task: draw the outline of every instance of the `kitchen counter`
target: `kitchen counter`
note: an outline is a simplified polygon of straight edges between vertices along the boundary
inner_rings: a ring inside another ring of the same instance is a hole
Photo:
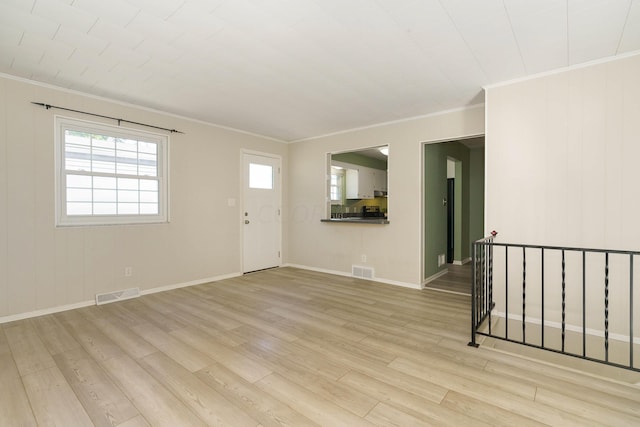
[[[350,223],[371,224],[389,224],[389,222],[386,218],[382,217],[347,217],[345,218],[339,218],[321,219],[321,222],[340,223]]]

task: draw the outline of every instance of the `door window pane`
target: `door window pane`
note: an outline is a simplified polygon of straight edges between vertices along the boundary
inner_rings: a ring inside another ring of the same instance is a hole
[[[255,189],[273,189],[273,167],[269,165],[258,164],[250,163],[249,168],[249,187]]]

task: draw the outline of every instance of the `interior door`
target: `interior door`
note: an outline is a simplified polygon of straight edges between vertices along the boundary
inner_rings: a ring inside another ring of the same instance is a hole
[[[280,158],[244,153],[243,158],[244,204],[243,221],[243,273],[279,266],[280,262],[281,241],[280,182]]]

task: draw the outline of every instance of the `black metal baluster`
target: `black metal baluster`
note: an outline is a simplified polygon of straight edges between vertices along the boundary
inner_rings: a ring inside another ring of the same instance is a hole
[[[505,246],[505,339],[508,339],[508,317],[509,313],[508,306],[508,246]]]
[[[562,321],[561,342],[562,352],[566,351],[565,350],[565,333],[566,333],[565,329],[566,325],[565,321],[566,317],[566,283],[565,278],[566,274],[565,265],[565,252],[563,249],[562,252],[562,302],[561,306],[562,310]]]
[[[493,298],[493,255],[493,244],[489,248],[489,256],[488,286],[488,308],[489,330],[489,335],[492,335],[492,320]]]
[[[477,320],[478,316],[477,312],[479,308],[477,304],[478,299],[479,275],[480,268],[479,261],[481,248],[479,244],[476,250],[476,257],[477,257],[474,261],[474,294],[473,298],[472,303],[474,310],[474,314],[473,318],[474,324],[474,330],[477,331]]]
[[[480,327],[480,323],[484,316],[484,304],[485,298],[484,296],[486,284],[485,280],[486,272],[486,242],[484,242],[481,257],[481,266],[480,264],[481,270],[480,282],[479,295],[479,318],[478,327]]]
[[[476,275],[477,253],[477,247],[478,243],[474,242],[472,245],[472,274],[471,283],[472,287],[471,302],[471,341],[467,344],[470,346],[477,347],[476,340],[476,285],[477,279]]]
[[[474,302],[474,306],[476,307],[475,323],[476,331],[478,330],[479,324],[479,312],[482,308],[479,306],[481,287],[481,260],[483,247],[479,244],[478,251],[478,255],[477,253],[478,258],[476,261],[477,266],[476,277],[476,294]]]
[[[487,246],[487,250],[485,254],[485,265],[484,288],[484,301],[483,299],[484,305],[484,318],[486,319],[487,317],[489,304],[488,299],[489,290],[488,286],[489,282],[489,260],[490,248],[491,247]]]
[[[544,271],[545,273],[544,262],[544,247],[541,250],[541,345],[544,349],[545,333],[545,318],[544,313],[545,301],[544,297],[545,291],[545,278]]]
[[[522,343],[526,343],[526,325],[525,321],[526,307],[526,250],[523,246],[523,259],[522,264],[523,272],[522,295]]]
[[[630,297],[629,318],[630,332],[629,330],[630,342],[630,346],[629,365],[632,369],[634,367],[633,356],[634,345],[633,320],[633,302],[634,298],[633,281],[634,268],[633,263],[634,263],[633,254],[630,254]]]
[[[583,249],[582,254],[582,324],[583,326],[582,335],[583,357],[586,357],[586,253]]]
[[[480,289],[480,299],[479,303],[480,311],[478,322],[478,326],[480,326],[480,321],[484,316],[485,302],[484,304],[485,298],[485,294],[486,280],[485,282],[486,276],[486,242],[483,246],[481,261],[481,277],[480,284],[481,288]]]
[[[480,243],[477,248],[477,255],[478,259],[476,261],[476,284],[474,304],[475,312],[475,329],[477,333],[480,325],[479,321],[481,314],[481,307],[479,303],[481,296],[482,283],[481,280],[482,269],[481,266],[481,260],[483,255],[484,247],[482,243]]]
[[[609,270],[609,253],[605,251],[605,332],[604,330],[605,338],[605,360],[607,363],[609,358],[608,351],[609,345],[608,341],[609,333],[608,329],[609,323]]]
[[[490,251],[490,246],[488,246],[485,261],[485,297],[484,301],[485,305],[484,311],[485,315],[485,320],[489,312],[489,277],[490,273],[489,269]]]

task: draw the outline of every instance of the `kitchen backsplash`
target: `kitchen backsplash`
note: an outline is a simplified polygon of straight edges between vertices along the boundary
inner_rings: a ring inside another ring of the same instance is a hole
[[[379,207],[380,212],[387,212],[387,197],[377,197],[373,199],[361,200],[346,200],[346,203],[343,205],[331,205],[331,213],[356,213],[361,212],[363,206],[375,206]]]

